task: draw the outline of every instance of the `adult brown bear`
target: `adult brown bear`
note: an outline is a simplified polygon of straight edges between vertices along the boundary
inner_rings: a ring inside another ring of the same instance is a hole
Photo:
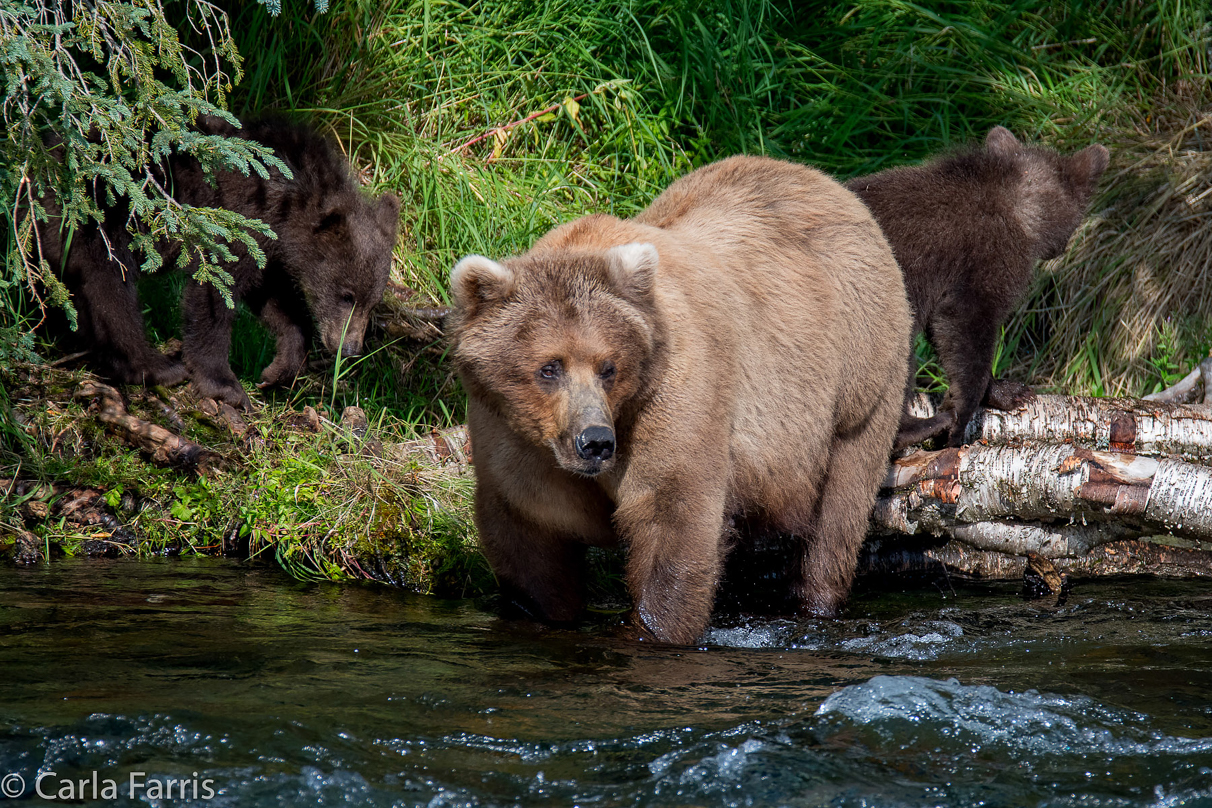
[[[640,635],[675,643],[692,643],[707,626],[734,518],[796,536],[803,551],[791,562],[793,595],[803,613],[835,614],[848,594],[860,545],[896,430],[903,392],[911,318],[899,270],[874,220],[856,197],[815,169],[764,158],[735,157],[693,172],[675,183],[634,220],[593,215],[556,228],[524,255],[501,262],[468,256],[453,269],[455,359],[469,396],[469,419],[477,478],[476,510],[482,545],[505,592],[536,617],[558,622],[573,620],[582,608],[582,567],[586,545],[627,545],[627,582],[634,600],[633,622]]]

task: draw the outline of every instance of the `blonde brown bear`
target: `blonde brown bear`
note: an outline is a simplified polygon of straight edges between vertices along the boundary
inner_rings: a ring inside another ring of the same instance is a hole
[[[875,221],[855,196],[815,169],[765,158],[733,157],[682,177],[633,220],[594,215],[557,227],[524,255],[498,262],[479,256],[465,257],[453,270],[455,358],[467,391],[477,484],[476,511],[482,546],[505,592],[528,613],[551,622],[574,621],[583,606],[582,569],[586,547],[625,544],[633,623],[641,637],[691,644],[707,626],[734,520],[797,536],[803,551],[790,561],[795,600],[804,614],[835,614],[844,601],[901,413],[911,320],[900,272]]]

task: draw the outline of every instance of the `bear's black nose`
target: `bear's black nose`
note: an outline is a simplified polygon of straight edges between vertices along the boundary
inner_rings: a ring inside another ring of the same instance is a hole
[[[612,457],[615,449],[614,433],[610,428],[601,426],[593,426],[587,428],[575,438],[574,442],[577,453],[582,459],[604,461]]]

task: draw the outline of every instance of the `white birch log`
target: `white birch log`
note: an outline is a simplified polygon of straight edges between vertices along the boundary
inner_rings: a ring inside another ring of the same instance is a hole
[[[1031,550],[1049,558],[1078,557],[1107,542],[1165,533],[1197,540],[1212,540],[1212,468],[1170,459],[1159,460],[1121,453],[1095,451],[1063,444],[1026,444],[1006,446],[976,444],[957,449],[916,453],[893,461],[871,519],[877,532],[946,536],[983,550],[1020,554]]]
[[[967,427],[964,442],[1007,443],[1013,441],[1032,441],[1054,443],[1072,442],[1093,449],[1104,449],[1141,455],[1179,455],[1191,459],[1212,459],[1212,407],[1192,404],[1173,404],[1139,400],[1039,395],[1022,407],[1010,412],[988,409],[979,410]],[[938,399],[934,396],[919,393],[909,409],[913,415],[926,418],[934,415]]]

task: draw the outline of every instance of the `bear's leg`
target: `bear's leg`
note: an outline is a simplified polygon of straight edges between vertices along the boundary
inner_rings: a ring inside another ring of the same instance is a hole
[[[827,463],[826,474],[813,516],[794,526],[794,532],[805,537],[799,580],[792,586],[802,614],[831,617],[838,615],[849,593],[855,570],[859,551],[864,540],[880,482],[886,474],[889,443],[888,438],[896,413],[891,407],[881,406],[852,433],[834,436]]]
[[[992,380],[991,369],[1001,319],[997,312],[979,304],[979,298],[961,295],[958,300],[949,299],[936,309],[932,332],[932,336],[950,385],[944,406],[954,406],[955,420],[949,432],[948,447],[963,446],[963,438],[969,423],[986,394]]]
[[[232,326],[236,312],[228,307],[218,291],[211,285],[190,280],[186,285],[182,303],[184,358],[192,383],[199,395],[224,401],[234,406],[250,409],[252,403],[230,367],[229,360]]]
[[[707,479],[702,469],[725,467],[707,459],[695,474],[689,471],[663,482],[629,468],[629,476],[645,481],[641,491],[621,490],[614,523],[628,545],[627,583],[635,604],[632,621],[640,631],[663,643],[688,644],[695,642],[707,627],[722,571],[724,485]]]
[[[173,385],[185,380],[185,367],[163,355],[150,344],[147,338],[135,279],[136,259],[127,247],[125,233],[111,235],[116,256],[112,256],[96,226],[91,223],[81,227],[69,254],[65,277],[77,280],[81,335],[88,343],[88,347],[110,377],[123,383]]]
[[[475,504],[481,547],[510,606],[535,619],[553,623],[572,623],[579,617],[584,605],[583,593],[585,546],[569,537],[564,537],[531,522],[509,507],[495,491],[478,480]]]
[[[899,426],[893,447],[893,451],[899,451],[911,445],[922,442],[945,432],[952,427],[955,417],[953,408],[940,406],[936,414],[928,418],[911,415],[911,406],[916,396],[916,378],[917,368],[916,359],[911,353],[909,359],[910,375],[907,381]]]
[[[263,370],[259,386],[264,387],[290,384],[304,368],[307,360],[307,337],[303,326],[287,301],[271,296],[263,305],[258,313],[260,318],[275,336],[276,344],[275,356],[270,365]]]
[[[1030,387],[1022,383],[994,378],[991,382],[983,402],[985,406],[1004,411],[1009,411],[1017,409],[1035,398],[1035,393]]]

